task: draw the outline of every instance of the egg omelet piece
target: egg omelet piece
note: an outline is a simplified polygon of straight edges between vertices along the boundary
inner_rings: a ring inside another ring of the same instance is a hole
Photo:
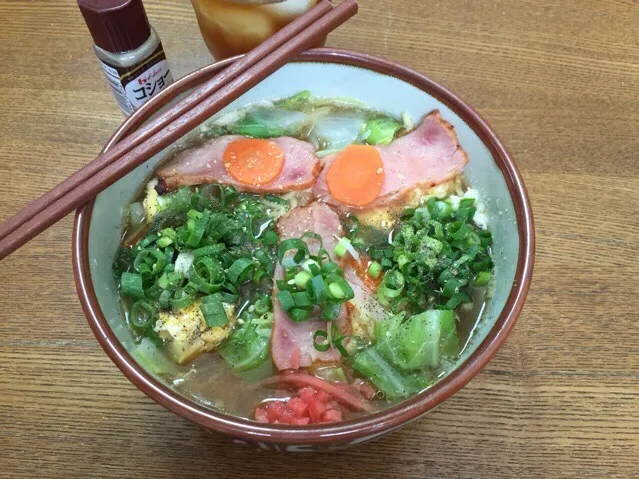
[[[356,216],[361,225],[384,229],[390,227],[394,221],[394,220],[391,208],[385,207],[377,208],[357,213]]]
[[[200,301],[196,301],[191,305],[181,310],[174,312],[159,312],[159,318],[154,327],[159,336],[167,342],[166,349],[171,356],[178,364],[185,364],[193,360],[202,354],[213,350],[230,335],[232,327],[236,320],[235,315],[235,305],[223,303],[229,323],[225,326],[209,327],[200,309]]]
[[[363,312],[361,308],[353,302],[347,302],[346,306],[350,322],[352,334],[366,340],[373,340],[375,337],[375,325],[378,320]]]
[[[457,194],[458,192],[462,191],[463,187],[463,179],[462,175],[457,175],[456,177],[448,181],[435,186],[429,189],[427,193],[427,197],[434,196],[440,199],[444,199],[451,195]]]
[[[143,201],[143,206],[145,211],[145,215],[147,223],[149,223],[152,221],[158,210],[158,198],[159,196],[155,188],[158,183],[158,179],[153,179],[147,184],[145,189],[146,193],[145,199]]]

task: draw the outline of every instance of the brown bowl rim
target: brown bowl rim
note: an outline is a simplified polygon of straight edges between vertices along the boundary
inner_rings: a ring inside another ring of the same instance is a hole
[[[371,70],[398,78],[411,84],[442,101],[472,128],[490,150],[506,181],[514,203],[519,235],[519,254],[513,286],[503,310],[492,329],[482,343],[464,363],[433,387],[395,406],[365,417],[330,425],[295,427],[280,425],[267,425],[210,410],[180,395],[153,378],[138,365],[116,338],[101,310],[92,284],[88,256],[88,239],[93,200],[77,210],[75,219],[73,238],[73,267],[78,294],[89,324],[98,341],[107,354],[130,381],[151,398],[171,411],[204,427],[253,443],[270,443],[292,445],[327,445],[351,442],[383,434],[401,426],[430,410],[461,389],[489,362],[507,338],[525,302],[532,276],[535,250],[534,223],[529,199],[521,176],[511,155],[484,119],[470,106],[445,88],[424,75],[388,60],[357,52],[328,48],[307,51],[295,61],[345,64]],[[108,141],[103,150],[107,150],[156,111],[156,105],[163,105],[176,95],[210,77],[231,63],[235,59],[228,59],[202,68],[182,78],[145,105],[123,123]]]

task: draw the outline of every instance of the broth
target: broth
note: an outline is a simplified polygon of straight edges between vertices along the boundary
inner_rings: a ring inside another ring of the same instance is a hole
[[[275,182],[286,176],[293,156],[298,154],[327,171],[354,144],[367,148],[367,154],[400,154],[403,136],[419,134],[409,119],[397,120],[351,100],[321,99],[304,92],[290,98],[251,106],[208,121],[168,158],[129,209],[122,246],[114,263],[127,322],[140,343],[134,353],[140,362],[182,394],[209,408],[260,421],[304,424],[352,418],[392,405],[430,386],[450,372],[480,322],[492,284],[491,236],[486,227],[481,201],[459,174],[433,188],[411,187],[387,201],[360,210],[342,202],[319,187],[328,176],[311,176],[311,185],[275,193],[260,184],[220,186],[214,181],[204,182],[192,170],[197,158],[207,157],[206,175],[215,169],[216,155],[226,155],[217,173],[222,182],[232,182],[229,151],[241,147],[286,149],[285,162]],[[273,154],[249,150],[251,168],[259,168],[262,160],[271,166]],[[291,181],[301,182],[308,165],[301,161]],[[177,178],[187,186],[175,187],[175,172],[185,165],[191,169]],[[396,173],[384,162],[384,188]],[[429,116],[421,124],[448,125]],[[346,188],[361,174],[353,171]],[[292,369],[303,373],[279,372]]]

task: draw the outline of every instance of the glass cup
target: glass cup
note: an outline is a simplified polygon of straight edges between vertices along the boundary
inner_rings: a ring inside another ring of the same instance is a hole
[[[209,50],[216,60],[224,59],[229,57],[248,52],[280,29],[315,5],[318,0],[191,0],[203,38]],[[318,46],[324,46],[322,41]]]

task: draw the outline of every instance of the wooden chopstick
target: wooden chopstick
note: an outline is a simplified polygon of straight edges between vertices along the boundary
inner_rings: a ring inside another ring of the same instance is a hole
[[[53,202],[9,232],[0,242],[0,261],[15,250],[74,210],[94,197],[101,191],[164,149],[280,68],[300,53],[314,45],[333,30],[357,13],[358,7],[356,0],[347,0],[330,11],[299,33],[267,55],[206,98],[202,98],[189,110],[153,134],[124,154],[111,162],[105,162],[104,166],[70,191],[64,193]]]
[[[321,0],[316,6],[278,32],[190,94],[176,105],[117,144],[109,152],[102,154],[49,191],[29,204],[18,213],[0,225],[0,241],[4,238],[64,195],[68,194],[107,165],[115,161],[136,147],[234,79],[247,70],[257,62],[302,32],[332,9],[331,3],[326,0]]]

